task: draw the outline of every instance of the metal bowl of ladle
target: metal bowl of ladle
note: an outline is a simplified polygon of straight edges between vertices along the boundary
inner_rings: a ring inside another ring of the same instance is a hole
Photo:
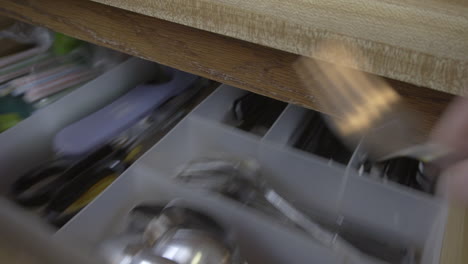
[[[164,207],[157,205],[146,204],[135,207],[130,213],[130,220],[125,233],[103,242],[101,249],[102,256],[112,264],[212,264],[238,264],[243,263],[240,259],[237,248],[228,238],[226,230],[209,216],[195,210],[184,207],[171,205]]]

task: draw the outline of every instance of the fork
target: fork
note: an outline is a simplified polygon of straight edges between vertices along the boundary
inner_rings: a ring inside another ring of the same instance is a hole
[[[371,158],[378,161],[401,156],[413,157],[426,162],[432,161],[446,156],[451,152],[448,148],[428,141],[417,133],[422,127],[422,117],[408,108],[401,96],[380,77],[349,68],[303,57],[295,63],[295,69],[304,85],[318,100],[323,109],[334,114],[326,119],[333,130],[345,143],[354,147],[360,142]],[[350,51],[335,45],[329,45],[324,51],[328,54],[333,54],[336,58],[347,62],[352,65],[355,61]]]
[[[387,264],[387,262],[365,254],[341,237],[339,234],[324,228],[297,209],[272,188],[260,175],[259,166],[255,160],[225,160],[205,158],[199,160],[195,160],[186,165],[176,177],[179,180],[192,187],[205,189],[216,192],[259,210],[276,219],[281,219],[286,223],[290,223],[304,231],[322,245],[331,249],[342,258],[342,264]]]

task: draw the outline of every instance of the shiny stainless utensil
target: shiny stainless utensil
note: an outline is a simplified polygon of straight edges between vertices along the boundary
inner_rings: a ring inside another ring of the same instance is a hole
[[[228,264],[232,263],[230,249],[223,244],[217,237],[210,233],[202,230],[192,229],[188,229],[176,227],[169,230],[162,235],[156,245],[152,248],[152,252],[156,255],[172,261],[179,264],[205,263],[208,264]]]
[[[260,177],[258,164],[253,161],[224,160],[204,158],[200,160],[192,161],[177,175],[177,179],[183,181],[193,187],[211,190],[229,197],[262,211],[266,214],[293,224],[306,232],[313,238],[323,245],[332,249],[344,259],[344,263],[367,264],[387,263],[364,254],[343,239],[336,233],[331,232],[323,228],[302,213],[284,199]]]
[[[427,142],[427,138],[423,138],[416,132],[423,131],[422,117],[415,112],[408,109],[403,100],[381,77],[344,67],[301,57],[296,64],[296,71],[306,87],[314,89],[313,93],[323,107],[335,115],[329,119],[332,126],[337,133],[346,143],[355,146],[362,140],[362,144],[374,160],[382,160],[399,156],[407,156],[417,158],[424,161],[431,161],[447,155],[450,150],[442,146]],[[356,65],[352,53],[344,47],[330,43],[324,47],[323,53],[332,56],[334,60],[344,62],[350,65]]]
[[[195,263],[204,264],[241,264],[237,249],[225,238],[224,231],[215,221],[203,214],[189,209],[173,206],[167,207],[161,210],[162,207],[144,206],[139,208],[140,213],[134,214],[135,219],[131,219],[127,232],[104,243],[101,251],[112,264],[139,264],[143,263],[154,264],[191,264]]]
[[[133,257],[132,262],[129,264],[140,264],[144,263],[151,264],[176,264],[178,263],[167,259],[166,258],[155,255],[149,250],[142,250],[137,254]]]

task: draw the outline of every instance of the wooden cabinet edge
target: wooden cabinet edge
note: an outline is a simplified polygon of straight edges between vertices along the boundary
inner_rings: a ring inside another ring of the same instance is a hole
[[[65,2],[58,0],[26,1],[0,0],[0,14],[29,23],[43,25],[57,31],[103,46],[118,50],[135,56],[154,61],[218,81],[277,99],[331,114],[328,110],[321,108],[315,87],[305,87],[298,79],[293,65],[300,56],[200,30],[89,1],[71,0]],[[390,84],[404,96],[411,108],[421,113],[423,117],[424,129],[421,133],[428,133],[453,96],[449,94],[394,80],[388,80]]]
[[[468,36],[467,31],[461,30],[468,25],[468,17],[451,13],[449,9],[456,8],[457,13],[468,8],[460,3],[450,5],[441,0],[436,3],[428,1],[421,4],[408,1],[393,5],[383,1],[369,2],[357,8],[363,1],[354,1],[351,12],[342,12],[343,1],[290,1],[286,3],[275,0],[265,1],[260,9],[257,2],[244,2],[238,5],[232,5],[229,1],[191,0],[176,0],[172,1],[156,0],[136,0],[131,2],[123,0],[92,0],[101,3],[157,18],[223,35],[292,53],[332,62],[344,66],[350,66],[363,71],[458,95],[468,95],[468,63],[464,51],[468,46],[463,43],[463,38]],[[335,52],[324,52],[323,46],[331,41],[345,45],[355,55],[351,64],[334,56]],[[267,6],[280,4],[284,7],[281,12]],[[420,25],[402,28],[400,23],[410,23],[414,22]],[[384,25],[387,32],[383,35],[378,29]],[[288,12],[296,14],[296,17],[287,16]],[[395,22],[395,17],[405,21]],[[366,22],[362,22],[362,17],[366,17]],[[426,23],[415,22],[424,20]],[[340,27],[335,26],[341,23]]]

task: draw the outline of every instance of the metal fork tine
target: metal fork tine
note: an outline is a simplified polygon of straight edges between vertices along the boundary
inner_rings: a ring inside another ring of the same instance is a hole
[[[355,101],[356,107],[361,108],[360,113],[366,115],[372,122],[376,122],[385,115],[385,113],[391,110],[390,107],[397,98],[396,93],[389,89],[384,82],[375,78],[360,72],[348,73],[350,72],[344,72],[343,78],[347,79],[351,89],[358,95],[359,99]]]
[[[372,108],[378,108],[382,111],[388,111],[391,109],[388,107],[400,99],[399,95],[392,89],[389,86],[386,82],[377,77],[367,74],[358,72],[353,78],[356,78],[357,81],[362,82],[362,86],[360,88],[356,87],[365,98],[365,102]]]
[[[354,114],[362,112],[362,108],[357,104],[355,102],[357,94],[350,93],[352,91],[345,88],[349,85],[343,77],[339,74],[337,69],[332,69],[333,65],[325,65],[325,63],[315,62],[311,60],[301,59],[297,66],[297,70],[307,87],[310,87],[311,80],[314,79],[319,85],[318,90],[326,101],[326,107],[333,109],[340,116],[346,118],[342,119],[333,119],[335,128],[339,130],[340,133],[345,134],[352,133],[355,129],[355,127],[362,128],[365,121],[362,117],[363,116]]]
[[[426,149],[431,151],[435,148],[428,148],[424,145],[413,147],[417,144],[425,143],[414,133],[421,126],[420,119],[417,114],[408,110],[403,100],[393,88],[388,85],[382,78],[352,69],[310,59],[301,58],[296,64],[296,70],[300,78],[308,89],[315,88],[310,94],[317,95],[318,102],[324,106],[322,109],[339,117],[330,119],[332,125],[346,142],[356,144],[364,135],[366,139],[366,147],[377,159],[401,153],[405,153],[419,157],[424,157],[432,153],[427,153]],[[339,60],[353,66],[355,62],[352,54],[342,45],[334,45],[338,43],[332,43],[323,46],[323,57],[333,60]]]
[[[328,67],[322,64],[321,66],[322,73],[326,76],[330,83],[329,87],[326,88],[331,91],[336,99],[340,104],[345,101],[350,101],[349,106],[353,109],[355,106],[355,102],[359,101],[360,95],[354,88],[353,90],[354,85],[350,80],[346,78],[346,74],[339,70],[336,66],[332,66]]]
[[[348,100],[353,99],[353,103],[357,109],[363,109],[359,112],[368,112],[368,114],[380,116],[380,111],[385,111],[381,107],[391,102],[390,98],[396,98],[395,96],[391,96],[393,91],[379,78],[373,76],[350,68],[340,67],[335,66],[327,68],[329,76],[339,76],[344,79],[347,85],[344,88],[348,90],[357,97],[350,98],[344,98],[344,100]],[[345,47],[341,42],[329,41],[322,46],[321,53],[332,56],[336,60],[343,61],[351,65],[356,64],[356,58],[346,45]]]
[[[294,65],[297,73],[303,84],[305,89],[312,89],[312,87],[316,88],[314,96],[318,98],[318,103],[322,105],[326,109],[334,113],[336,110],[333,106],[333,97],[326,88],[328,83],[324,80],[322,75],[320,74],[320,70],[317,65],[313,63],[310,59],[305,58],[301,58]]]
[[[303,80],[307,88],[312,87],[316,87],[315,92],[317,91],[321,94],[320,99],[326,100],[326,107],[330,108],[339,115],[342,115],[352,108],[353,104],[341,97],[352,97],[343,93],[347,92],[343,88],[345,85],[337,75],[334,81],[323,65],[323,63],[317,62],[307,59],[301,59],[296,68],[300,74],[301,79]],[[343,90],[337,92],[336,89]],[[313,78],[314,82],[311,81]]]
[[[326,64],[322,69],[322,70],[329,80],[333,79],[330,89],[333,93],[332,97],[337,98],[335,102],[337,106],[342,108],[343,119],[334,119],[334,124],[340,133],[347,135],[368,130],[371,124],[370,121],[379,117],[380,112],[373,109],[367,109],[366,101],[368,100],[367,96],[358,88],[367,84],[364,78],[358,79],[353,78],[356,73],[350,69],[339,68],[334,66],[326,68]]]

